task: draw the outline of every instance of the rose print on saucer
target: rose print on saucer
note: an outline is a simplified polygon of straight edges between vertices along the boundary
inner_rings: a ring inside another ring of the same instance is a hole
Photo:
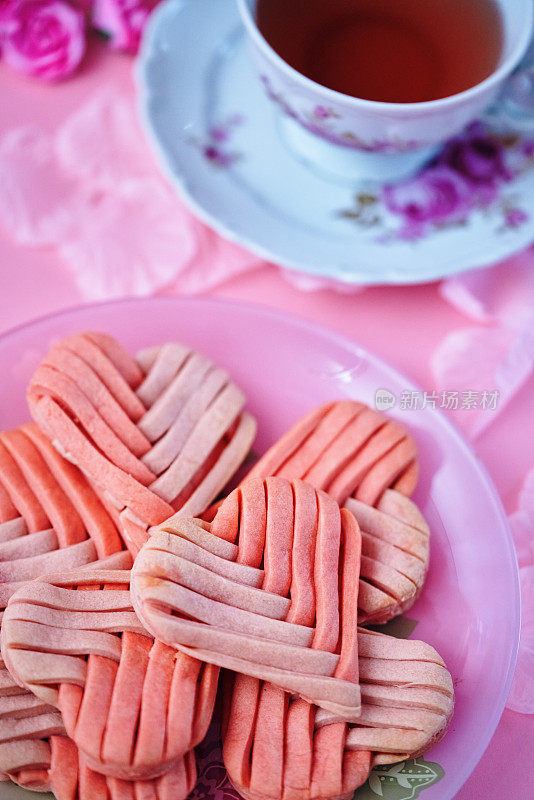
[[[392,240],[417,240],[435,230],[468,224],[469,216],[476,211],[496,218],[498,232],[519,227],[529,219],[528,213],[513,195],[506,192],[509,182],[534,166],[534,141],[525,141],[514,135],[501,135],[489,131],[483,122],[475,122],[467,128],[464,134],[449,141],[438,156],[417,175],[394,184],[386,184],[376,191],[356,194],[353,207],[338,212],[340,217],[363,227],[381,229],[379,240],[385,242]],[[390,223],[399,222],[394,228]]]
[[[229,149],[229,144],[236,127],[241,126],[245,120],[244,114],[236,113],[226,119],[213,125],[208,131],[205,139],[192,138],[189,140],[191,144],[199,148],[207,161],[211,163],[214,167],[222,168],[226,168],[232,165],[241,159],[242,153]]]

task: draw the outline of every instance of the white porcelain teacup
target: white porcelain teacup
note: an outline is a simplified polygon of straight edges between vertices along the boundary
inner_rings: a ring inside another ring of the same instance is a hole
[[[395,103],[361,99],[346,95],[323,86],[298,72],[279,56],[262,35],[255,21],[256,0],[237,0],[240,12],[260,78],[268,95],[283,113],[281,117],[285,137],[298,155],[317,167],[346,180],[366,178],[396,180],[416,170],[433,155],[444,141],[457,134],[471,121],[479,117],[499,96],[506,82],[528,50],[534,25],[533,0],[498,0],[503,29],[503,40],[500,60],[492,74],[480,83],[460,93],[440,99],[414,103]]]

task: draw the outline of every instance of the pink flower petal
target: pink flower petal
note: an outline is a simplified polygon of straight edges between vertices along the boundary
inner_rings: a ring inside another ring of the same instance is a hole
[[[186,293],[202,292],[262,263],[258,257],[219,236],[190,213],[158,171],[137,122],[133,98],[108,88],[98,92],[65,121],[54,138],[40,131],[24,129],[12,132],[0,144],[0,214],[4,224],[21,243],[36,245],[55,245],[70,267],[83,296],[89,299],[99,299],[129,294],[140,295],[171,288]]]
[[[162,183],[146,179],[120,183],[114,192],[97,192],[87,197],[80,234],[61,245],[60,252],[67,261],[84,296],[90,299],[99,299],[127,295],[144,295],[165,287],[195,257],[197,245],[187,212]]]
[[[519,497],[518,510],[513,514],[509,518],[517,554],[519,567],[534,565],[534,468],[526,477]]]
[[[187,216],[189,225],[195,238],[197,246],[197,251],[194,261],[185,269],[181,272],[173,283],[172,288],[186,294],[193,294],[203,292],[223,283],[233,277],[260,266],[264,262],[257,256],[242,247],[223,238],[183,208],[183,213]]]
[[[518,659],[511,690],[506,704],[509,709],[525,714],[534,714],[534,564],[520,568],[522,609],[521,636]]]
[[[443,297],[465,314],[481,321],[498,320],[516,329],[524,327],[531,318],[534,307],[534,248],[529,248],[523,252],[492,267],[485,269],[472,270],[441,282],[440,290]]]
[[[82,179],[86,179],[102,187],[113,188],[118,182],[136,177],[156,177],[157,173],[155,161],[151,157],[137,119],[133,97],[123,95],[116,89],[105,89],[95,95],[76,112],[69,116],[58,131],[55,142],[55,146],[58,160],[64,169]]]
[[[75,181],[59,169],[55,156],[51,137],[43,130],[31,127],[10,130],[0,143],[0,222],[18,243],[32,246],[49,245],[58,241],[77,226],[78,217],[77,186]]]
[[[477,437],[498,415],[531,374],[534,364],[534,331],[529,329],[520,333],[498,327],[488,328],[472,328],[451,332],[438,346],[430,360],[438,389],[443,390],[476,393],[477,408],[461,408],[454,412],[456,421],[470,437]],[[499,391],[499,396],[496,408],[480,407],[484,392]]]

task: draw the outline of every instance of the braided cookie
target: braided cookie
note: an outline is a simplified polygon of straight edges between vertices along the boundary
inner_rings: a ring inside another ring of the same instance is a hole
[[[11,597],[2,622],[2,651],[4,660],[15,680],[45,703],[59,708],[67,734],[76,744],[90,768],[100,773],[127,780],[144,780],[157,777],[177,766],[182,756],[202,739],[210,722],[217,688],[218,668],[201,663],[153,639],[142,626],[132,608],[129,589],[130,571],[85,569],[48,577],[28,583]]]
[[[28,391],[28,401],[32,415],[59,451],[80,467],[105,496],[120,518],[121,528],[129,548],[134,555],[147,538],[147,528],[160,523],[179,510],[187,516],[201,513],[222,489],[246,457],[255,434],[255,420],[243,410],[246,398],[225,372],[203,356],[178,343],[167,344],[142,351],[133,360],[113,338],[100,332],[68,336],[51,349],[31,379]]]
[[[125,551],[116,526],[86,479],[78,469],[59,455],[34,423],[11,431],[0,433],[0,610],[5,607],[10,596],[26,582],[47,572],[66,571],[109,557],[109,566],[121,568],[130,564],[130,557]]]
[[[46,738],[26,741],[26,750],[16,751],[14,756],[9,757],[7,749],[4,758],[0,744],[0,765],[4,760],[9,769],[9,775],[14,782],[28,789],[53,792],[57,800],[184,800],[196,784],[196,768],[194,751],[189,751],[172,770],[159,778],[148,781],[126,781],[96,773],[88,767],[73,741],[62,735],[52,735]]]
[[[376,505],[385,489],[392,488],[407,496],[411,495],[417,483],[418,471],[415,443],[400,424],[360,402],[349,400],[338,400],[318,407],[297,422],[257,463],[249,474],[248,478],[262,478],[274,476],[303,480],[328,493],[341,505],[351,496],[369,505]]]
[[[358,685],[356,624],[361,541],[358,526],[353,516],[338,506],[332,498],[302,481],[271,478],[248,481],[226,498],[211,526],[198,520],[178,520],[153,535],[138,555],[132,574],[132,596],[138,615],[156,637],[202,660],[269,681],[316,704],[345,719],[357,719],[360,712],[360,694]]]
[[[452,680],[442,660],[433,648],[419,641],[403,640],[360,629],[358,635],[360,688],[362,699],[361,716],[356,723],[347,724],[343,721],[327,723],[325,712],[301,699],[296,699],[272,685],[244,675],[236,675],[227,687],[223,744],[224,762],[232,783],[246,800],[310,800],[351,797],[356,788],[365,782],[373,765],[392,763],[419,755],[429,749],[445,732],[453,707]]]

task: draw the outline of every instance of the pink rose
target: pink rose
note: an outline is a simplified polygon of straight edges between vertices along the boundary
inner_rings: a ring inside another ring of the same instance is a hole
[[[150,13],[159,0],[94,0],[92,15],[93,26],[110,37],[111,45],[114,49],[135,54],[138,50],[142,32]]]
[[[435,166],[427,169],[417,176],[396,184],[385,185],[383,192],[383,199],[386,206],[392,213],[401,216],[404,220],[406,237],[410,239],[410,234],[416,236],[427,223],[440,223],[448,221],[457,221],[463,218],[471,208],[472,192],[468,182],[453,170],[445,166]]]
[[[71,74],[78,66],[85,52],[85,20],[83,12],[63,0],[8,0],[0,6],[0,48],[6,61],[13,69],[28,75],[51,81],[63,78]]]

